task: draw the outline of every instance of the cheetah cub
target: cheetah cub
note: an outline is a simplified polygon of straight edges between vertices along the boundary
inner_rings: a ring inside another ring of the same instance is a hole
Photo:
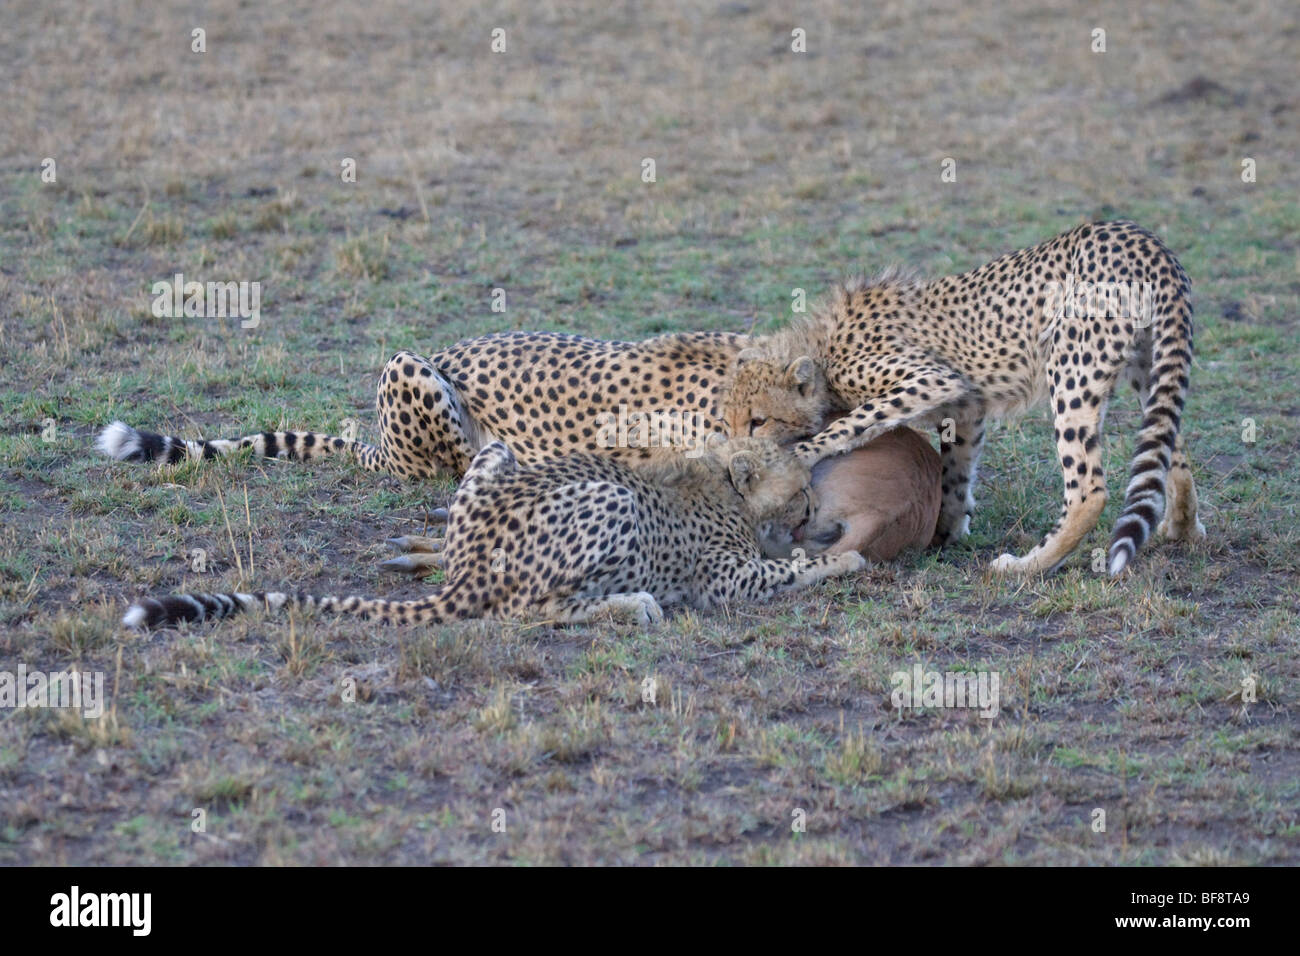
[[[898,425],[937,425],[941,436],[942,502],[935,543],[944,544],[967,533],[974,505],[972,490],[988,418],[1002,418],[1048,400],[1054,413],[1056,445],[1064,483],[1064,505],[1054,528],[1023,558],[1004,553],[992,566],[998,572],[1047,572],[1067,558],[1099,519],[1108,498],[1102,468],[1101,431],[1107,404],[1119,380],[1129,380],[1138,392],[1144,414],[1123,509],[1113,531],[1108,562],[1110,574],[1119,574],[1156,527],[1170,539],[1202,539],[1196,492],[1179,429],[1192,357],[1192,310],[1189,278],[1162,240],[1130,221],[1086,224],[1039,245],[1011,253],[964,274],[922,282],[891,272],[872,282],[851,282],[839,289],[826,308],[741,350],[722,411],[731,433],[790,441],[815,436],[794,446],[801,460],[809,464],[863,445]]]
[[[758,600],[861,569],[867,562],[857,553],[792,560],[764,559],[758,541],[758,525],[771,520],[795,526],[807,520],[812,504],[809,469],[770,440],[744,439],[712,443],[698,460],[675,455],[638,469],[608,458],[576,454],[526,467],[502,442],[491,442],[475,457],[449,507],[443,561],[447,583],[426,597],[407,601],[262,593],[195,594],[143,600],[129,608],[122,622],[130,627],[147,628],[227,616],[255,608],[315,608],[395,624],[422,624],[483,617],[577,623],[608,617],[646,625],[663,620],[661,606],[682,603],[704,609],[736,601]],[[406,546],[418,550],[427,539],[402,539]]]

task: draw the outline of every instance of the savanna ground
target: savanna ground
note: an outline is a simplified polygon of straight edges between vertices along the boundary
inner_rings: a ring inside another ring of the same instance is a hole
[[[1070,3],[824,5],[491,3],[469,6],[207,3],[199,20],[182,4],[10,0],[0,29],[0,515],[0,669],[104,671],[111,709],[97,722],[64,711],[0,710],[0,863],[1294,863],[1299,860],[1298,451],[1297,23],[1284,4],[1185,2],[1161,10],[1102,4],[1084,17]],[[816,297],[844,274],[905,262],[930,275],[964,269],[1092,218],[1124,216],[1153,228],[1181,258],[1197,291],[1197,356],[1185,421],[1209,541],[1189,548],[1154,541],[1119,582],[1092,571],[1090,549],[1106,546],[1138,420],[1131,393],[1118,398],[1107,423],[1112,501],[1101,526],[1059,574],[1017,582],[987,576],[991,557],[1030,546],[1057,515],[1059,472],[1042,412],[993,430],[970,541],[771,604],[675,615],[661,629],[472,625],[402,631],[331,619],[261,619],[138,637],[117,625],[127,599],[142,593],[299,585],[320,592],[416,596],[428,585],[380,573],[384,537],[420,530],[451,485],[408,486],[346,466],[240,460],[162,468],[106,462],[90,450],[94,430],[114,418],[190,436],[360,422],[373,439],[373,380],[388,354],[509,327],[635,338],[667,330],[772,328],[788,314],[794,287]],[[262,282],[262,323],[153,317],[150,286],[174,275]],[[1001,714],[891,708],[891,673],[922,667],[1000,672]],[[206,28],[207,53],[191,53],[192,28]],[[494,27],[506,30],[506,53],[488,52]],[[790,51],[794,27],[807,30],[807,54]],[[43,158],[56,159],[57,183],[41,182]],[[341,181],[342,159],[356,159],[357,182]],[[506,312],[491,311],[491,289],[506,289]],[[957,182],[941,182],[943,159],[956,159]],[[657,679],[657,703],[642,702],[645,678]]]

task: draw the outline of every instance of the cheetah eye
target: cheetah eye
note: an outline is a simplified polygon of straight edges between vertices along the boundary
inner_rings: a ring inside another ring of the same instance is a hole
[[[750,435],[752,436],[756,431],[758,429],[764,426],[768,420],[767,418],[755,418],[751,420],[750,427]]]

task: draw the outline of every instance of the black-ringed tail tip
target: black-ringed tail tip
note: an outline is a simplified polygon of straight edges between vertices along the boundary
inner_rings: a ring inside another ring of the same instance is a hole
[[[287,594],[272,592],[263,594],[233,593],[219,594],[180,594],[157,599],[149,598],[133,603],[126,612],[122,620],[123,626],[135,630],[144,630],[184,622],[199,622],[227,617],[263,606],[271,610],[279,609],[289,598]]]
[[[185,439],[133,428],[120,421],[114,421],[98,433],[94,447],[104,455],[120,461],[178,463],[187,459],[211,459],[249,449],[257,456],[270,459],[282,458],[297,461],[308,461],[327,456],[350,458],[369,470],[380,470],[378,448],[359,441],[308,431],[279,431],[254,433],[231,439]]]
[[[1116,527],[1115,533],[1118,538],[1109,550],[1109,556],[1108,571],[1111,576],[1118,576],[1123,572],[1136,552],[1135,541],[1137,537],[1133,530],[1124,526]]]
[[[402,625],[437,623],[478,615],[482,608],[457,598],[455,588],[436,592],[424,598],[402,601],[391,601],[353,596],[319,596],[302,593],[266,592],[243,593],[239,592],[175,594],[159,598],[143,598],[129,606],[122,620],[124,626],[136,630],[161,628],[187,622],[194,623],[216,620],[259,609],[271,614],[279,611],[324,612],[349,615],[385,624]]]
[[[223,451],[215,443],[203,440],[187,440],[136,429],[120,421],[115,421],[100,431],[95,440],[95,450],[113,459],[122,461],[179,463],[187,458],[215,458]]]
[[[146,451],[147,438],[163,439],[165,437],[146,433],[142,433],[120,421],[114,421],[99,432],[96,438],[94,447],[101,453],[116,460],[151,460],[157,456],[152,451],[162,452],[166,446],[162,443],[157,443],[157,448]]]

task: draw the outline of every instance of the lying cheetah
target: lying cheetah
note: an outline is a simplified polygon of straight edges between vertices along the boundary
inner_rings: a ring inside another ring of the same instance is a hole
[[[348,457],[368,470],[385,472],[406,480],[461,476],[479,450],[495,439],[505,442],[523,463],[533,463],[577,451],[626,459],[647,459],[665,446],[699,454],[708,433],[723,430],[718,415],[723,382],[746,338],[738,334],[704,332],[663,335],[640,342],[605,341],[566,334],[542,332],[505,332],[464,340],[427,358],[403,350],[393,356],[380,374],[377,393],[379,445],[308,431],[265,432],[234,439],[189,440],[138,430],[116,421],[101,431],[95,445],[100,451],[118,460],[178,462],[187,458],[211,458],[251,448],[256,455],[307,461],[329,455]]]
[[[184,595],[142,600],[129,608],[122,622],[132,628],[147,628],[227,616],[254,608],[315,608],[395,624],[422,624],[469,618],[537,618],[576,624],[606,615],[642,624],[662,621],[661,605],[684,603],[703,609],[735,601],[758,600],[863,568],[865,561],[857,552],[792,561],[762,558],[756,528],[766,520],[802,524],[810,510],[809,470],[791,452],[761,438],[712,443],[698,461],[674,455],[637,470],[612,459],[580,453],[530,466],[521,464],[505,444],[493,441],[475,457],[450,504],[445,549],[446,584],[428,597],[406,601],[291,595],[279,593]]]
[[[1120,573],[1157,525],[1171,539],[1203,538],[1195,488],[1179,431],[1191,364],[1192,328],[1190,281],[1176,259],[1158,238],[1131,221],[1086,224],[1039,245],[1008,254],[965,274],[921,282],[891,272],[874,282],[852,282],[841,288],[826,308],[743,349],[722,411],[732,434],[796,440],[837,412],[848,413],[794,447],[808,464],[862,445],[899,424],[940,426],[943,500],[935,541],[942,543],[967,533],[974,505],[972,488],[988,417],[1004,417],[1049,399],[1055,415],[1055,438],[1064,480],[1064,507],[1053,529],[1023,558],[1004,553],[992,566],[998,572],[1046,572],[1060,564],[1096,524],[1107,500],[1101,460],[1101,430],[1107,403],[1120,378],[1133,382],[1145,410],[1123,511],[1114,528],[1108,563],[1111,575]]]

